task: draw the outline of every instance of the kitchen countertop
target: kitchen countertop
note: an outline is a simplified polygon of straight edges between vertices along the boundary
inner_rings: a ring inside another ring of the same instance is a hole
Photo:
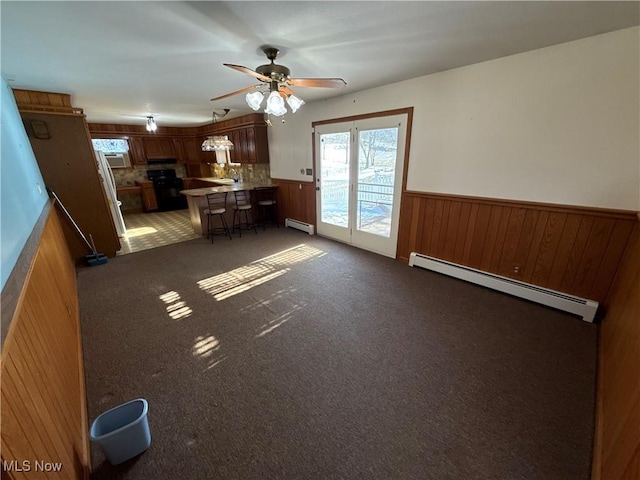
[[[277,185],[270,183],[258,183],[245,182],[241,183],[235,183],[227,185],[222,185],[215,187],[209,187],[185,190],[180,191],[180,193],[188,197],[200,197],[205,196],[210,193],[217,193],[250,190],[262,187],[277,187]],[[200,180],[211,181],[204,178],[200,178]]]

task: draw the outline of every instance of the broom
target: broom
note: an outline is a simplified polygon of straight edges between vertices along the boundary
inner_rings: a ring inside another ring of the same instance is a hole
[[[47,191],[55,200],[75,228],[75,229],[84,241],[87,247],[93,252],[84,256],[89,266],[95,266],[107,263],[108,260],[106,256],[102,253],[97,252],[92,236],[89,233],[91,244],[87,239],[71,215],[54,191],[49,187],[47,187]]]

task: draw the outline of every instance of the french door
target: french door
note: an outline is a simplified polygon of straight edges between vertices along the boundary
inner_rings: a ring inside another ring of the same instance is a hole
[[[391,257],[396,255],[402,176],[404,163],[407,114],[364,119],[346,123],[334,123],[315,126],[315,135],[317,228],[318,234]]]

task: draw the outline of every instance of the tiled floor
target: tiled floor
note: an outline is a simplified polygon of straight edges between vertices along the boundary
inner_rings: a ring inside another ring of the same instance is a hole
[[[180,242],[200,238],[192,229],[189,217],[189,211],[185,209],[172,211],[152,213],[141,213],[125,214],[124,218],[127,230],[124,238],[120,238],[122,248],[116,255],[122,255]]]

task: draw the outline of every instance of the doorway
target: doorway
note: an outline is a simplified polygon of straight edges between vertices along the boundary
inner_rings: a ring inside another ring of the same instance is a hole
[[[318,234],[390,257],[396,257],[400,204],[406,148],[407,128],[410,121],[410,111],[404,113],[361,118],[349,121],[324,122],[314,125],[316,186],[317,228]]]

